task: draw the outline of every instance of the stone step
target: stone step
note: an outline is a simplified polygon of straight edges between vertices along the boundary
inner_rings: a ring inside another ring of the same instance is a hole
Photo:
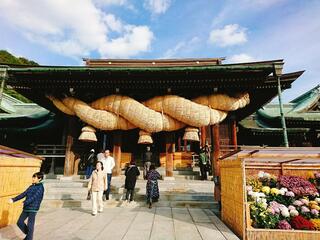
[[[168,201],[213,201],[214,199],[213,194],[196,194],[192,193],[188,194],[184,193],[182,194],[170,193],[166,193],[160,192],[161,199]],[[55,191],[46,192],[44,196],[44,199],[56,200],[81,200],[86,199],[87,195],[87,193],[86,189],[82,189],[78,190],[74,190],[73,192],[63,191],[65,192],[53,192]],[[120,200],[124,197],[125,193],[125,191],[122,192],[124,193],[117,193],[111,192],[112,198],[116,200]],[[136,192],[135,195],[135,199],[138,201],[143,201],[145,198],[145,191],[143,192]]]
[[[219,206],[217,202],[213,201],[167,201],[160,199],[159,202],[152,204],[156,207],[162,207],[183,208],[187,208],[185,207],[194,208],[213,209],[218,212]],[[91,201],[85,200],[43,200],[41,207],[42,210],[50,208],[76,208],[91,209],[92,204]],[[146,206],[146,201],[136,201],[132,203],[128,203],[121,201],[110,200],[104,202],[104,207],[108,208],[109,207],[139,207]]]

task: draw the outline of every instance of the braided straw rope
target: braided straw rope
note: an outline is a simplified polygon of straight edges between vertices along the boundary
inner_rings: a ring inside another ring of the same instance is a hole
[[[106,96],[95,101],[89,105],[83,101],[70,97],[65,98],[61,101],[52,97],[48,97],[58,109],[69,115],[77,115],[83,121],[96,128],[103,130],[114,130],[118,129],[125,130],[132,129],[137,127],[149,133],[163,131],[173,131],[182,128],[187,125],[194,127],[198,127],[216,124],[224,120],[227,115],[227,111],[232,111],[246,106],[249,102],[249,94],[241,94],[238,98],[230,97],[224,94],[217,94],[206,96],[202,96],[197,98],[192,101],[176,95],[168,95],[155,97],[143,103],[141,103],[127,96],[115,95]]]

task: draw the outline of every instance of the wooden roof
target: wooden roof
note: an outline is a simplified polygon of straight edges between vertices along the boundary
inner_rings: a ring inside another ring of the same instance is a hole
[[[242,92],[249,92],[251,99],[250,104],[245,108],[234,112],[235,117],[240,120],[254,112],[277,95],[277,79],[271,75],[282,67],[284,60],[277,60],[236,64],[220,64],[223,58],[215,58],[211,59],[187,59],[153,60],[86,59],[87,66],[78,67],[62,66],[12,67],[7,68],[8,78],[6,82],[27,97],[40,105],[52,110],[56,109],[44,95],[51,94],[58,96],[71,95],[89,102],[106,95],[115,94],[127,95],[138,100],[144,100],[157,95],[174,94],[189,98],[193,98],[201,95],[222,92],[230,95]],[[303,72],[282,75],[280,80],[282,89],[290,88],[292,82],[298,78]]]
[[[164,66],[168,67],[173,66],[171,67],[178,66],[197,66],[216,65],[221,64],[225,58],[188,58],[186,59],[84,59],[86,66],[95,67],[107,67],[105,66],[114,67],[155,67]]]

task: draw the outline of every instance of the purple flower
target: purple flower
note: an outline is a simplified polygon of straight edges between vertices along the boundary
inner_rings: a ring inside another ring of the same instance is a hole
[[[301,211],[302,213],[306,213],[310,212],[310,209],[308,207],[304,206],[301,207]]]
[[[311,210],[311,214],[312,214],[316,216],[320,215],[319,214],[319,211],[315,209],[313,209]]]
[[[320,178],[320,173],[318,172],[314,174],[315,176],[315,178]]]
[[[290,224],[285,220],[281,220],[278,224],[278,229],[288,230],[292,229]]]
[[[296,195],[291,191],[289,191],[285,193],[285,195],[290,197],[294,197]]]
[[[318,194],[317,190],[313,184],[306,180],[301,177],[291,176],[280,176],[279,178],[279,182],[281,186],[285,187],[290,191],[294,192],[295,195],[304,196],[310,195],[315,196]]]

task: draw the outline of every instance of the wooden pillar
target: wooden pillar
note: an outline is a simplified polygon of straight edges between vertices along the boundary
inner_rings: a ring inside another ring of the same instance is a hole
[[[119,176],[121,173],[121,144],[122,146],[121,132],[119,131],[115,131],[114,134],[114,142],[113,151],[113,155],[115,162],[115,166],[113,170],[113,175],[115,176]]]
[[[232,144],[234,147],[234,149],[237,149],[238,148],[237,143],[237,125],[236,120],[232,120],[231,122],[232,136]]]
[[[184,140],[184,152],[187,152],[187,140]]]
[[[214,191],[214,196],[216,201],[220,201],[220,167],[219,163],[220,151],[220,141],[219,124],[217,124],[213,126],[212,125],[213,131],[213,169],[215,186]]]
[[[201,134],[201,139],[200,146],[203,147],[205,146],[206,142],[206,127],[204,126],[200,128]]]
[[[169,177],[173,177],[173,154],[174,148],[173,150],[174,144],[173,137],[172,133],[168,132],[167,134],[166,132],[166,176]]]
[[[65,155],[64,172],[64,176],[69,176],[73,175],[75,159],[75,154],[73,151],[74,135],[75,119],[72,117],[67,119],[68,123],[67,137],[66,140],[66,151]]]
[[[181,150],[181,137],[179,137],[178,140],[178,152],[182,151]]]

